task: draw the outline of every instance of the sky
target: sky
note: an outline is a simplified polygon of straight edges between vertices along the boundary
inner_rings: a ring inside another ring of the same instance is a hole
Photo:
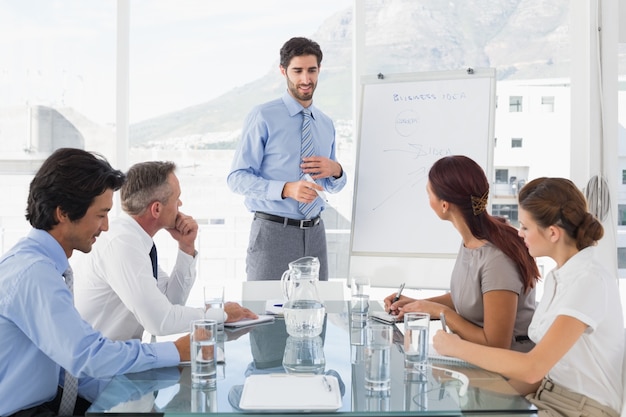
[[[311,3],[280,0],[130,0],[130,122],[135,122],[208,101],[235,87],[243,85],[277,68],[278,52],[282,43],[293,36],[312,36],[326,18],[351,6],[353,0],[321,0]],[[0,106],[29,103],[74,107],[96,122],[113,124],[115,119],[116,29],[116,0],[0,0],[0,56],[10,58],[0,61]]]

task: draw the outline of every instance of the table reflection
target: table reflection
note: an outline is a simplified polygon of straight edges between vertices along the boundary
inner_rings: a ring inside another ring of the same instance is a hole
[[[320,352],[311,350],[311,346],[321,347],[324,361],[323,366],[318,362],[316,372],[335,376],[340,384],[342,399],[341,413],[369,413],[373,415],[388,412],[412,414],[444,414],[474,411],[534,413],[535,408],[522,397],[500,376],[480,369],[457,368],[470,379],[466,395],[458,395],[462,385],[460,381],[430,367],[420,374],[405,374],[402,345],[403,335],[395,329],[391,354],[391,381],[389,390],[374,392],[366,390],[364,376],[365,367],[364,332],[368,317],[355,317],[351,315],[346,303],[329,303],[321,336],[310,344],[303,343],[302,351],[319,359]],[[100,394],[87,413],[161,413],[173,415],[183,413],[208,413],[243,414],[238,406],[246,376],[260,373],[284,373],[283,359],[294,362],[285,351],[292,341],[286,331],[284,320],[278,318],[273,322],[224,333],[224,360],[222,374],[215,390],[198,390],[191,387],[189,366],[160,369],[115,377]],[[303,356],[298,360],[305,362],[312,359]],[[253,311],[263,313],[262,306]],[[446,365],[447,369],[457,369]]]

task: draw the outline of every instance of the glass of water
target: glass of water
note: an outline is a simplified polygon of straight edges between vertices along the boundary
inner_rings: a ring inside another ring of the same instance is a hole
[[[213,413],[217,412],[217,395],[216,386],[206,388],[192,387],[191,392],[191,412],[196,413]]]
[[[204,290],[204,295],[205,311],[211,309],[215,312],[217,310],[221,312],[213,314],[208,317],[215,318],[220,318],[215,321],[217,321],[218,331],[224,331],[224,318],[223,320],[224,312],[224,286],[205,286],[203,290]]]
[[[427,366],[428,360],[429,333],[430,317],[429,313],[414,312],[404,313],[404,330],[405,328],[404,341],[405,369],[409,372],[423,372]]]
[[[217,322],[213,320],[200,319],[202,320],[194,320],[191,325],[190,337],[191,361],[191,378],[193,387],[212,387],[216,386],[217,356],[216,344],[217,340]]]
[[[365,329],[365,388],[372,391],[377,391],[388,390],[390,387],[390,372],[391,350],[393,335],[393,326],[384,324],[372,323],[368,323]]]

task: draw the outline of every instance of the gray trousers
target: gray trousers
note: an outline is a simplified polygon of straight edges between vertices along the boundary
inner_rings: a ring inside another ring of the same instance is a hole
[[[316,226],[304,229],[294,226],[286,225],[268,220],[255,218],[252,222],[246,261],[247,281],[274,280],[280,280],[284,271],[288,270],[288,264],[293,261],[305,256],[311,256],[318,257],[320,262],[320,269],[319,280],[324,281],[328,280],[328,260],[325,230],[323,220]]]

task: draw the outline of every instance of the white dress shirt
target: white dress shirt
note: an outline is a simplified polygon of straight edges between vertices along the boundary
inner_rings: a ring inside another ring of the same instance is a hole
[[[90,253],[72,260],[75,279],[74,288],[75,304],[83,318],[107,337],[116,340],[141,339],[144,329],[155,336],[188,332],[192,320],[204,318],[203,309],[184,306],[196,277],[196,257],[179,251],[173,271],[169,277],[159,266],[158,285],[153,275],[149,253],[153,243],[152,239],[135,220],[123,213],[119,218],[112,221],[108,232],[101,234]]]
[[[587,247],[572,257],[563,266],[550,272],[545,280],[543,297],[537,308],[529,329],[529,336],[536,344],[542,338],[559,315],[569,316],[581,321],[588,326],[584,333],[548,373],[552,380],[570,390],[587,396],[616,410],[620,410],[622,403],[622,366],[624,343],[623,318],[616,277],[602,266],[595,257],[595,247]]]

